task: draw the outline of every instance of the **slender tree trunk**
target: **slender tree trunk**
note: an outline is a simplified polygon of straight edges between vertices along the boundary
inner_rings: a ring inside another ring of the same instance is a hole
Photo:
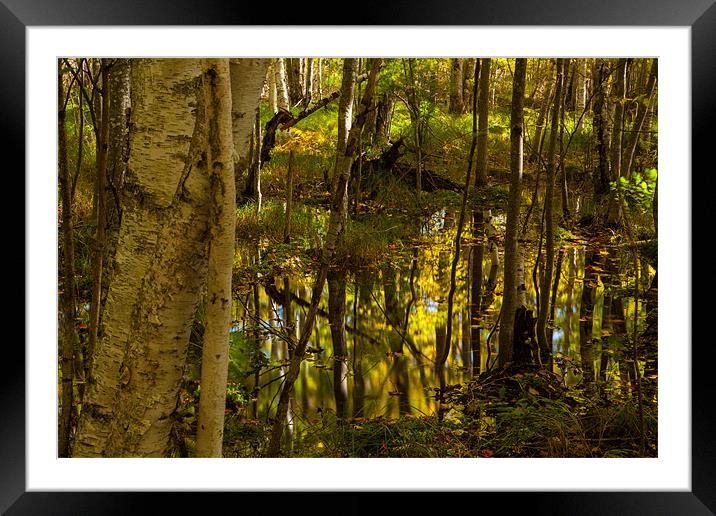
[[[255,120],[253,131],[250,142],[249,154],[250,158],[250,164],[248,168],[248,173],[245,190],[239,199],[253,199],[256,203],[257,209],[257,213],[261,211],[262,200],[261,187],[261,143],[262,139],[261,130],[260,110],[256,109]]]
[[[610,166],[609,161],[607,130],[605,116],[605,107],[606,97],[605,93],[607,74],[605,68],[605,64],[603,60],[597,59],[595,62],[593,87],[597,90],[594,96],[593,111],[593,121],[594,131],[596,135],[596,148],[598,157],[597,168],[594,174],[593,182],[595,194],[600,197],[606,194],[609,190],[609,170]]]
[[[280,395],[275,419],[267,452],[267,456],[277,456],[280,451],[281,438],[283,431],[283,421],[287,412],[288,402],[299,373],[305,350],[318,311],[318,307],[339,236],[343,230],[347,207],[347,186],[352,162],[360,132],[364,123],[368,109],[371,104],[381,60],[376,58],[372,63],[372,67],[355,122],[349,131],[345,151],[336,156],[336,187],[332,193],[331,210],[323,248],[321,252],[320,265],[313,289],[311,303],[306,318],[305,326],[297,343]],[[341,98],[351,97],[355,89],[355,59],[345,59],[342,92]],[[347,105],[352,104],[352,99],[348,99]]]
[[[513,361],[513,350],[515,315],[518,305],[518,238],[518,232],[523,166],[523,151],[524,121],[523,112],[526,70],[526,59],[518,57],[515,61],[515,69],[513,79],[513,85],[511,115],[510,152],[511,177],[506,226],[504,263],[504,286],[502,312],[500,324],[499,345],[499,364],[504,367]]]
[[[636,150],[647,113],[649,110],[649,103],[652,97],[658,73],[658,60],[654,57],[652,64],[646,88],[644,101],[637,100],[637,112],[635,121],[632,127],[631,136],[625,155],[624,167],[623,168],[626,176],[630,178],[632,174],[632,165],[636,152]]]
[[[565,162],[565,153],[566,151],[564,143],[565,115],[565,108],[563,102],[560,116],[559,141],[559,160],[557,166],[559,170],[561,197],[561,201],[562,221],[566,226],[569,222],[571,217],[569,207],[569,203],[568,180],[566,175]]]
[[[230,64],[232,128],[234,145],[233,151],[236,200],[237,204],[242,204],[246,202],[247,198],[245,194],[251,183],[248,172],[251,158],[248,152],[250,145],[250,141],[256,120],[258,105],[258,101],[266,75],[268,64],[268,59],[245,59],[231,59]]]
[[[436,362],[436,367],[439,372],[443,368],[450,353],[452,337],[452,323],[454,296],[456,288],[456,274],[461,252],[461,244],[462,234],[467,208],[467,201],[469,189],[471,182],[472,165],[477,141],[477,116],[475,106],[473,106],[472,142],[468,159],[468,166],[463,193],[463,197],[458,221],[454,247],[454,253],[451,265],[450,280],[450,285],[447,302],[447,321],[445,338],[445,342],[440,355],[438,355]],[[475,87],[473,93],[473,98],[477,98],[477,89],[479,70],[479,61],[476,59],[475,72]]]
[[[277,58],[274,62],[274,68],[277,96],[277,105],[278,109],[289,110],[289,101],[286,77],[285,68],[285,60],[282,58]]]
[[[407,59],[408,69],[408,79],[410,83],[409,92],[409,109],[413,131],[413,137],[416,155],[416,194],[418,205],[420,205],[422,186],[422,149],[420,105],[417,96],[416,80],[414,69],[414,58]]]
[[[610,149],[611,153],[610,162],[611,160],[610,181],[617,181],[617,188],[612,191],[610,196],[607,210],[608,223],[615,225],[620,223],[622,215],[620,200],[617,198],[620,193],[619,180],[623,173],[622,166],[623,137],[624,119],[625,85],[628,68],[626,58],[620,58],[617,65],[614,93],[614,114],[611,143]]]
[[[557,58],[555,88],[555,96],[551,116],[550,138],[547,157],[547,175],[546,182],[544,223],[545,227],[545,245],[546,251],[545,266],[540,289],[541,293],[539,310],[536,330],[541,362],[544,363],[550,359],[552,346],[547,337],[547,329],[550,297],[549,292],[552,281],[554,262],[554,205],[555,159],[555,151],[561,116],[562,96],[562,88],[565,60]]]
[[[270,59],[267,72],[267,85],[268,91],[269,105],[272,114],[278,113],[278,96],[276,75],[276,59]]]
[[[462,59],[458,58],[450,58],[450,84],[449,107],[449,113],[456,115],[462,114],[464,111],[463,96],[463,76]]]
[[[489,98],[489,83],[491,64],[491,58],[483,58],[480,66],[479,87],[479,117],[477,135],[477,153],[476,176],[475,182],[476,186],[483,186],[487,184],[488,180],[488,157],[487,153],[488,145],[488,130]],[[478,81],[477,74],[474,81]],[[476,63],[476,71],[478,69]]]
[[[539,159],[541,155],[544,136],[544,128],[550,108],[554,93],[554,83],[551,75],[545,87],[544,94],[536,123],[534,136],[532,146],[532,150],[530,154],[529,161],[531,163],[539,163]]]
[[[329,313],[329,321],[333,346],[333,385],[337,417],[342,420],[348,416],[347,409],[348,394],[347,375],[347,368],[348,354],[345,323],[346,279],[345,271],[329,271],[327,279],[328,283],[329,299],[328,303]]]
[[[482,313],[481,308],[483,277],[483,261],[485,245],[484,240],[484,211],[478,208],[473,210],[472,219],[472,235],[475,242],[472,255],[470,276],[471,280],[470,308],[469,312],[471,359],[473,376],[479,375],[481,366],[481,325]],[[478,97],[472,93],[473,131],[473,145],[476,145],[477,154],[476,167],[476,189],[487,184],[487,136],[490,59],[486,58],[480,63],[476,58],[474,80],[477,84],[479,72],[479,113],[476,101]]]
[[[92,277],[92,295],[89,326],[88,357],[92,357],[94,353],[98,336],[100,320],[100,309],[102,293],[102,281],[104,262],[106,218],[106,188],[107,160],[109,125],[109,86],[108,73],[109,59],[103,58],[101,62],[102,92],[101,108],[99,137],[97,141],[96,182],[96,228],[93,252]]]
[[[301,58],[286,58],[285,60],[287,82],[288,86],[288,97],[290,106],[295,106],[302,102],[303,96],[303,87],[301,79],[301,72],[300,68],[301,64]]]
[[[201,377],[201,386],[196,444],[196,457],[220,457],[222,450],[228,359],[229,330],[231,323],[232,293],[231,289],[235,231],[235,203],[231,106],[232,99],[230,82],[229,63],[227,59],[206,59],[202,79],[202,94],[207,124],[205,150],[206,160],[199,170],[209,176],[210,198],[208,257],[208,273],[205,309],[205,330],[203,338]]]
[[[71,185],[67,152],[66,123],[66,94],[64,90],[64,78],[61,62],[58,60],[58,129],[59,179],[62,202],[62,240],[63,248],[61,300],[61,336],[60,343],[62,392],[58,434],[58,457],[67,457],[69,453],[73,396],[73,377],[74,355],[78,345],[78,339],[75,325],[76,313],[74,267],[74,247],[73,234]]]
[[[305,63],[305,84],[304,103],[306,107],[309,105],[312,99],[313,91],[313,83],[314,63],[314,59],[310,58],[306,58]]]
[[[474,87],[472,83],[473,78],[471,73],[463,73],[462,86],[462,92],[463,106],[467,109],[471,108],[473,104],[472,92]],[[467,71],[474,70],[476,58],[462,58],[462,67],[463,71]]]
[[[116,241],[121,219],[121,197],[123,186],[123,181],[129,156],[129,115],[131,106],[130,95],[130,75],[131,61],[127,59],[116,59],[110,69],[109,76],[110,103],[109,108],[109,126],[107,186],[110,194],[106,207],[107,217],[106,223],[107,233],[106,255],[107,259],[107,278],[111,278],[114,252],[116,248]]]
[[[587,58],[582,58],[580,59],[576,59],[575,66],[575,124],[585,108],[587,96],[586,97]],[[584,121],[584,117],[582,117],[576,129],[579,130],[583,127]]]

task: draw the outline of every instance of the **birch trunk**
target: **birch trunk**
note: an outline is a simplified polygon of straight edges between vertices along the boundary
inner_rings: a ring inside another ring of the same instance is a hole
[[[277,104],[278,108],[288,110],[289,108],[289,102],[286,79],[284,60],[285,59],[279,58],[274,61],[274,68],[277,96]]]
[[[126,173],[123,212],[115,259],[115,273],[109,286],[103,321],[103,332],[93,359],[93,373],[86,390],[74,452],[79,457],[159,457],[168,455],[171,417],[176,405],[192,321],[206,269],[206,240],[209,202],[207,177],[196,171],[201,160],[193,128],[204,125],[204,115],[199,108],[195,121],[193,113],[199,69],[196,59],[141,59],[133,63],[131,78],[133,104],[129,165]]]
[[[276,69],[276,61],[277,60],[273,59],[269,61],[267,76],[268,85],[269,105],[272,113],[274,114],[278,112],[278,97],[277,92]]]
[[[312,99],[313,95],[313,83],[314,63],[314,59],[310,58],[306,58],[305,63],[305,85],[304,104],[307,108]]]
[[[310,308],[306,316],[305,326],[296,345],[280,395],[273,428],[267,452],[267,456],[277,456],[280,451],[281,437],[283,433],[283,424],[295,382],[299,375],[306,346],[311,334],[323,290],[339,236],[342,231],[347,209],[347,187],[351,166],[356,149],[358,137],[365,121],[368,108],[371,104],[381,60],[375,59],[373,64],[355,122],[349,131],[345,151],[337,154],[335,176],[337,180],[332,195],[331,208],[324,246],[321,252],[319,272],[314,283]],[[342,87],[342,99],[352,95],[355,89],[355,73],[344,74],[344,81]],[[348,70],[355,70],[355,59],[345,59],[349,61],[344,68]],[[352,104],[352,99],[348,99],[348,105]]]
[[[205,330],[203,338],[201,380],[196,448],[196,457],[220,457],[222,449],[226,387],[228,368],[228,349],[232,302],[231,285],[234,253],[235,205],[232,122],[231,117],[232,98],[229,74],[229,63],[227,59],[207,59],[204,64],[200,102],[203,106],[206,119],[203,148],[206,158],[199,162],[198,172],[208,177],[210,201],[209,219],[208,272],[205,308]]]
[[[231,100],[232,124],[234,152],[234,165],[236,201],[241,205],[246,199],[245,192],[247,191],[249,156],[249,146],[258,106],[258,101],[266,75],[268,66],[268,59],[246,59],[230,59]]]
[[[464,110],[463,97],[463,74],[462,59],[458,58],[452,58],[450,61],[450,83],[449,106],[449,113],[457,115],[462,114]]]

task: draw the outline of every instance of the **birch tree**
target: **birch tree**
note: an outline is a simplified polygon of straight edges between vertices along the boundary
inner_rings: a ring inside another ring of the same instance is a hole
[[[207,123],[203,137],[202,148],[211,167],[206,169],[209,180],[210,197],[208,259],[208,272],[205,315],[206,321],[202,352],[201,387],[199,406],[196,453],[197,457],[220,457],[222,450],[229,349],[229,332],[231,324],[232,275],[235,247],[235,180],[234,157],[238,163],[246,163],[254,116],[258,110],[259,95],[264,82],[268,62],[263,59],[238,59],[229,61],[225,59],[207,59],[204,68],[201,96]]]
[[[131,73],[132,106],[129,157],[122,198],[122,218],[100,336],[78,427],[74,455],[82,457],[157,457],[170,455],[169,437],[185,361],[191,325],[207,273],[207,260],[210,255],[217,278],[209,281],[209,305],[213,298],[218,313],[207,318],[206,350],[228,345],[228,323],[222,321],[230,311],[230,285],[226,293],[227,255],[233,256],[233,206],[217,205],[230,191],[217,175],[225,182],[235,158],[244,156],[263,77],[259,72],[256,86],[247,76],[240,79],[254,86],[243,88],[241,96],[218,95],[222,103],[207,105],[205,89],[219,79],[218,62],[208,62],[203,72],[201,59],[143,59],[133,62]],[[225,394],[225,376],[209,378],[201,388],[208,398],[219,389]],[[216,244],[224,234],[217,235],[216,224],[227,224],[231,237],[231,249]],[[222,368],[220,361],[226,358],[213,356],[215,363],[205,359],[204,367]],[[244,102],[243,96],[255,90],[254,102]],[[264,60],[246,60],[245,67],[259,61],[265,75]],[[229,98],[234,122],[230,127]],[[215,393],[213,406],[222,404]],[[204,401],[204,411],[212,404]],[[222,70],[230,65],[222,61]],[[232,267],[228,262],[229,281]],[[209,432],[215,441],[218,434]]]
[[[345,147],[342,146],[340,136],[338,148],[344,150],[337,152],[334,176],[334,187],[332,191],[331,208],[326,235],[320,257],[319,269],[313,287],[311,302],[300,337],[295,347],[280,395],[267,453],[271,457],[280,455],[281,439],[289,402],[295,382],[299,375],[308,340],[311,336],[321,297],[338,239],[344,228],[345,215],[347,211],[347,188],[351,167],[357,147],[359,135],[365,122],[368,110],[371,104],[381,63],[381,59],[374,59],[355,121],[348,131]],[[340,99],[350,106],[355,89],[355,76],[356,64],[355,59],[347,58],[344,62],[344,69]]]
[[[108,291],[100,341],[93,357],[92,373],[86,390],[73,456],[86,457],[158,457],[167,455],[172,413],[176,406],[193,316],[206,272],[206,244],[210,197],[207,177],[198,171],[203,158],[196,136],[205,123],[204,111],[197,104],[199,65],[197,59],[142,59],[133,63],[131,74],[132,102],[132,124],[130,132],[130,154],[123,198],[123,212],[115,258],[115,271]],[[197,107],[196,118],[192,112]]]

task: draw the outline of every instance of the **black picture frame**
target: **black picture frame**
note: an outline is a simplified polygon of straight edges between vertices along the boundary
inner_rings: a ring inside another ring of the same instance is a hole
[[[716,0],[551,0],[451,1],[401,0],[388,3],[364,2],[349,11],[351,25],[494,25],[511,26],[542,25],[565,26],[690,26],[692,38],[692,162],[706,164],[716,136],[712,116],[716,102]],[[340,6],[325,3],[299,13],[297,7],[278,9],[276,3],[167,0],[155,0],[150,3],[139,0],[111,1],[0,0],[0,71],[0,109],[4,149],[23,149],[25,137],[25,30],[27,26],[108,25],[336,25]],[[470,499],[450,493],[450,503],[474,508],[486,507],[485,502],[496,502],[512,512],[515,502],[536,514],[714,514],[716,510],[716,442],[712,421],[714,405],[708,352],[714,345],[693,345],[692,329],[686,328],[685,341],[668,345],[692,346],[692,490],[688,492],[597,492],[469,493]],[[149,507],[147,498],[161,496],[162,512],[192,513],[205,498],[192,493],[151,493],[25,492],[25,352],[15,339],[6,339],[3,356],[6,365],[0,378],[0,511],[7,514],[97,514],[137,512]],[[256,503],[276,507],[266,493],[213,494],[212,505],[234,502],[248,508]],[[367,502],[363,493],[343,493],[341,512],[365,512],[381,495],[373,492]],[[318,493],[291,493],[294,502],[319,512],[328,508]],[[403,511],[424,507],[431,493],[414,493],[398,500]],[[24,233],[14,239],[25,263]],[[22,181],[16,190],[32,196],[31,186]],[[18,151],[19,164],[12,170],[25,169],[24,154]],[[686,180],[690,180],[692,171],[684,171]],[[693,302],[696,314],[705,315]],[[18,262],[16,251],[10,264]],[[33,272],[25,269],[25,277]]]

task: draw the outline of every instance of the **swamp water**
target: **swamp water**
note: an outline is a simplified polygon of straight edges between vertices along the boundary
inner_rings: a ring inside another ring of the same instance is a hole
[[[346,272],[345,319],[348,357],[334,357],[328,310],[328,284],[324,288],[319,311],[292,400],[292,423],[297,429],[316,421],[320,414],[336,410],[336,393],[345,398],[349,418],[396,417],[403,414],[432,415],[437,411],[436,390],[440,384],[435,369],[436,346],[444,345],[450,273],[455,233],[455,216],[442,210],[429,219],[423,227],[424,237],[418,246],[392,249],[385,263],[373,269]],[[562,240],[556,253],[558,278],[552,332],[553,368],[567,386],[577,386],[589,378],[617,388],[628,380],[627,353],[634,320],[633,273],[626,247],[573,238]],[[254,394],[245,416],[265,420],[273,416],[288,363],[287,331],[299,336],[305,325],[305,317],[311,297],[312,276],[275,277],[275,285],[282,289],[287,285],[292,297],[288,324],[283,300],[260,285],[243,291],[235,299],[235,325],[232,332],[230,379]],[[480,331],[480,355],[471,350],[470,333],[469,264],[471,247],[467,227],[458,268],[453,312],[452,343],[445,367],[446,385],[463,384],[480,371],[496,368],[502,281],[501,252],[495,291],[484,303],[480,319],[472,322],[472,331]],[[533,279],[537,239],[525,244],[525,282],[527,290],[527,308],[536,314],[536,296]],[[654,271],[644,264],[640,273],[641,291],[645,291]],[[493,261],[486,245],[483,268],[486,282]],[[504,220],[492,219],[501,250]],[[642,301],[635,319],[641,329],[646,312]]]

